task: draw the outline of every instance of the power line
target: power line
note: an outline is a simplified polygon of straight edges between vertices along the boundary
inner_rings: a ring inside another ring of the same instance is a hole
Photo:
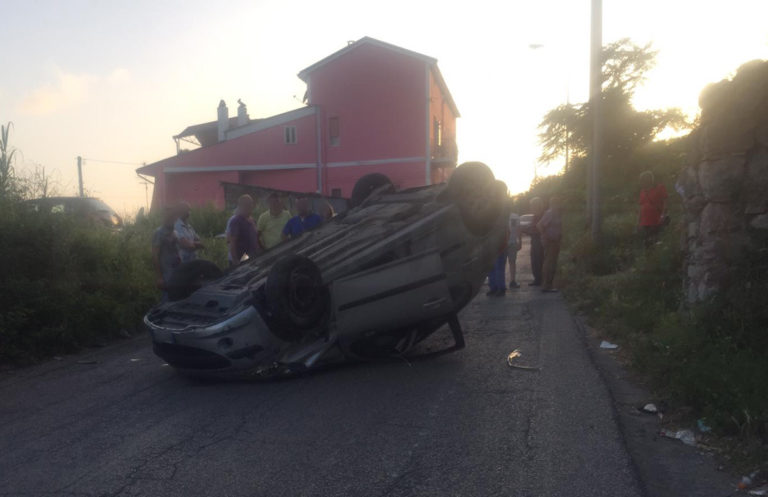
[[[88,158],[83,158],[83,160],[88,161],[100,163],[117,164],[123,165],[142,166],[146,164],[144,163],[137,163],[120,161],[108,160],[103,160]]]

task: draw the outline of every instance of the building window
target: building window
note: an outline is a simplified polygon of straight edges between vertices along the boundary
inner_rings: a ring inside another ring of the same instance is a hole
[[[284,140],[285,144],[296,144],[297,140],[296,127],[294,126],[286,126],[284,129]]]
[[[331,196],[334,197],[341,197],[341,189],[339,188],[333,188],[331,192]]]
[[[339,124],[339,117],[330,117],[329,120],[328,130],[329,134],[329,142],[331,146],[339,146],[340,141],[339,138],[340,133]]]

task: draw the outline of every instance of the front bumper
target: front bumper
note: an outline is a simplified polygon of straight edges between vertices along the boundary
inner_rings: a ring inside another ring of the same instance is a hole
[[[164,328],[151,322],[148,316],[143,319],[152,338],[155,353],[173,367],[183,372],[217,375],[222,373],[255,371],[271,366],[284,344],[272,334],[256,309],[250,306],[237,314],[219,323],[203,327],[187,327],[183,329]]]

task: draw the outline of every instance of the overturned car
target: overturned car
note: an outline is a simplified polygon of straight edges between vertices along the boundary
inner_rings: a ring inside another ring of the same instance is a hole
[[[447,184],[423,187],[396,192],[387,177],[378,173],[362,177],[354,187],[348,211],[296,239],[287,241],[223,274],[208,261],[194,261],[180,267],[169,293],[173,299],[150,310],[144,320],[153,340],[155,353],[180,372],[192,376],[237,377],[270,377],[348,361],[365,360],[403,354],[447,323],[459,350],[465,344],[456,314],[476,295],[506,240],[506,188],[483,163],[466,163],[458,167]]]

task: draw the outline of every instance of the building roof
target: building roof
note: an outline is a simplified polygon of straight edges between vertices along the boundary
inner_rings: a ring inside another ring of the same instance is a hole
[[[420,53],[416,52],[388,43],[367,36],[350,43],[345,47],[309,66],[305,68],[298,73],[298,77],[305,82],[309,83],[309,77],[310,73],[348,53],[363,45],[371,45],[387,49],[403,55],[415,58],[421,60],[430,65],[433,74],[444,95],[456,117],[460,117],[460,114],[437,65],[437,59]]]
[[[194,136],[197,140],[201,147],[203,147],[218,143],[218,121],[212,121],[188,126],[182,132],[172,137],[175,139],[181,139]],[[229,117],[229,130],[238,127],[237,120],[237,116]],[[251,119],[247,124],[260,121],[263,119]]]

